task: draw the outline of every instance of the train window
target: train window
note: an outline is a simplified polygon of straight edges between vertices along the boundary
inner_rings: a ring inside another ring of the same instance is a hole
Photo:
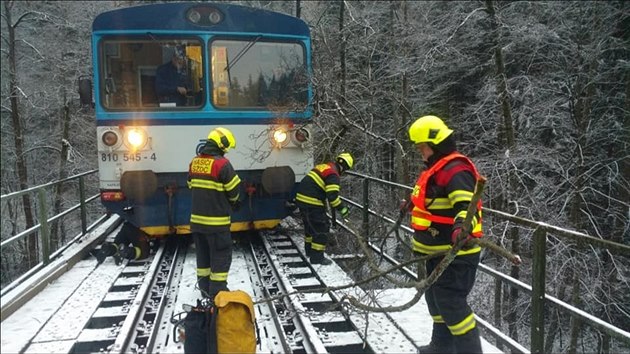
[[[306,70],[304,47],[300,43],[290,42],[278,42],[262,41],[259,36],[248,40],[227,40],[221,39],[212,41],[210,47],[211,69],[211,100],[215,107],[222,109],[256,109],[302,111],[306,108],[308,97],[308,77]]]
[[[192,39],[163,39],[152,36],[150,38],[126,39],[115,38],[100,41],[100,93],[102,105],[107,109],[122,110],[166,110],[183,107],[201,107],[205,101],[202,50],[201,41]]]

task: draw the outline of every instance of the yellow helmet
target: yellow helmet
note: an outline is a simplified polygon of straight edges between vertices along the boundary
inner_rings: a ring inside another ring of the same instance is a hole
[[[219,127],[214,129],[210,132],[208,136],[208,140],[214,141],[217,145],[222,151],[226,152],[230,149],[236,147],[236,142],[234,136],[231,131],[225,128]]]
[[[428,115],[419,118],[409,127],[409,135],[410,139],[414,144],[425,143],[432,143],[436,145],[440,143],[450,135],[452,134],[453,130],[449,129],[445,123],[437,116]]]
[[[344,170],[349,170],[353,168],[353,158],[350,153],[345,152],[340,154],[337,157],[337,163],[342,164]]]

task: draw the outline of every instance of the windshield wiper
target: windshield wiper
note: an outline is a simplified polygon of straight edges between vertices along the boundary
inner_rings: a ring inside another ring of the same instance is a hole
[[[229,75],[229,70],[242,58],[245,53],[251,49],[256,42],[262,38],[262,35],[259,35],[252,40],[242,49],[237,54],[231,63],[227,63],[229,64],[223,69],[227,71]]]

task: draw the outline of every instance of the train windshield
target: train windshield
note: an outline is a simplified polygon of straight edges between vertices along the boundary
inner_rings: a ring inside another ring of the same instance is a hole
[[[308,77],[306,72],[305,53],[304,47],[300,43],[292,42],[270,42],[257,37],[246,40],[218,39],[211,42],[210,47],[211,69],[211,99],[214,106],[220,109],[257,109],[303,111],[308,103]]]
[[[200,40],[179,38],[156,38],[150,35],[149,38],[131,39],[110,39],[100,41],[100,93],[102,104],[106,109],[121,110],[134,110],[169,109],[185,107],[199,108],[205,103],[202,51],[202,44]]]

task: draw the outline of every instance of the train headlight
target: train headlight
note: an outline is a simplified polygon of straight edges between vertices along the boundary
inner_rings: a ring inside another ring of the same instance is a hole
[[[275,146],[279,147],[283,147],[287,145],[289,141],[288,136],[286,129],[279,127],[272,130],[272,144]]]
[[[134,150],[138,150],[144,147],[147,143],[148,139],[147,135],[145,131],[139,128],[132,128],[125,131],[125,141],[128,147]]]
[[[118,136],[115,132],[111,131],[106,131],[102,136],[102,141],[105,146],[110,147],[115,146],[118,142]]]

